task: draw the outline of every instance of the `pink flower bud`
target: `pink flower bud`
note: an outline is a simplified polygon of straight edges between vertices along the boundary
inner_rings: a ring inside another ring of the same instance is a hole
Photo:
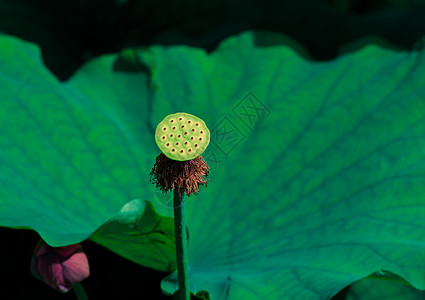
[[[70,290],[73,285],[83,280],[89,276],[89,266],[87,257],[83,251],[81,245],[77,244],[61,247],[52,247],[46,244],[44,241],[40,240],[35,248],[31,264],[31,273],[37,278],[43,281],[53,288],[64,293]]]

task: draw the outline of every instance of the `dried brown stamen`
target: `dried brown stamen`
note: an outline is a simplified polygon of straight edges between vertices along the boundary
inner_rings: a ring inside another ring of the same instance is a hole
[[[203,185],[207,186],[208,176],[210,169],[204,159],[200,155],[191,160],[185,161],[180,161],[172,160],[162,153],[157,157],[153,168],[150,174],[151,180],[156,183],[156,186],[160,188],[162,192],[167,192],[173,189],[177,189],[181,193],[186,193],[188,197],[193,194],[197,194],[199,190],[199,186]]]

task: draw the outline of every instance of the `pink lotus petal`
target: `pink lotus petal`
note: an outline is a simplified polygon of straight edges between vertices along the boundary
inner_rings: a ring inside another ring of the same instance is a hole
[[[34,276],[60,292],[67,292],[75,284],[87,278],[90,274],[88,260],[80,244],[76,244],[58,248],[51,247],[42,241],[40,241],[36,246],[31,264],[31,271]]]

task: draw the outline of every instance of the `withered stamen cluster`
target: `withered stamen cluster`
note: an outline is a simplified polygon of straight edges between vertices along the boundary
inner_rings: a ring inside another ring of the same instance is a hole
[[[193,194],[197,194],[199,190],[199,186],[203,185],[207,186],[208,176],[210,169],[204,160],[201,155],[191,160],[185,161],[180,161],[172,160],[162,153],[157,157],[153,168],[150,174],[151,181],[155,182],[157,187],[159,187],[161,191],[166,192],[176,188],[180,194],[186,193],[188,197]]]

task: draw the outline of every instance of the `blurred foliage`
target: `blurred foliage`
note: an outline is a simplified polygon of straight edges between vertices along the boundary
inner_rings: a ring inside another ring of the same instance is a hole
[[[177,1],[167,0],[157,1],[127,0],[81,0],[77,1],[31,0],[0,0],[0,30],[37,43],[42,46],[44,62],[60,79],[65,80],[85,61],[101,54],[115,52],[128,47],[155,44],[184,44],[203,48],[210,51],[224,38],[248,29],[257,29],[272,30],[286,35],[304,46],[313,58],[319,60],[328,60],[338,56],[341,45],[369,36],[376,36],[404,49],[410,49],[419,38],[425,34],[424,0],[381,0],[365,1],[343,0],[265,0],[232,0],[206,1],[184,0]]]
[[[325,0],[325,2],[343,11],[354,13],[366,13],[378,10],[385,9],[414,9],[421,6],[425,4],[425,0]]]

